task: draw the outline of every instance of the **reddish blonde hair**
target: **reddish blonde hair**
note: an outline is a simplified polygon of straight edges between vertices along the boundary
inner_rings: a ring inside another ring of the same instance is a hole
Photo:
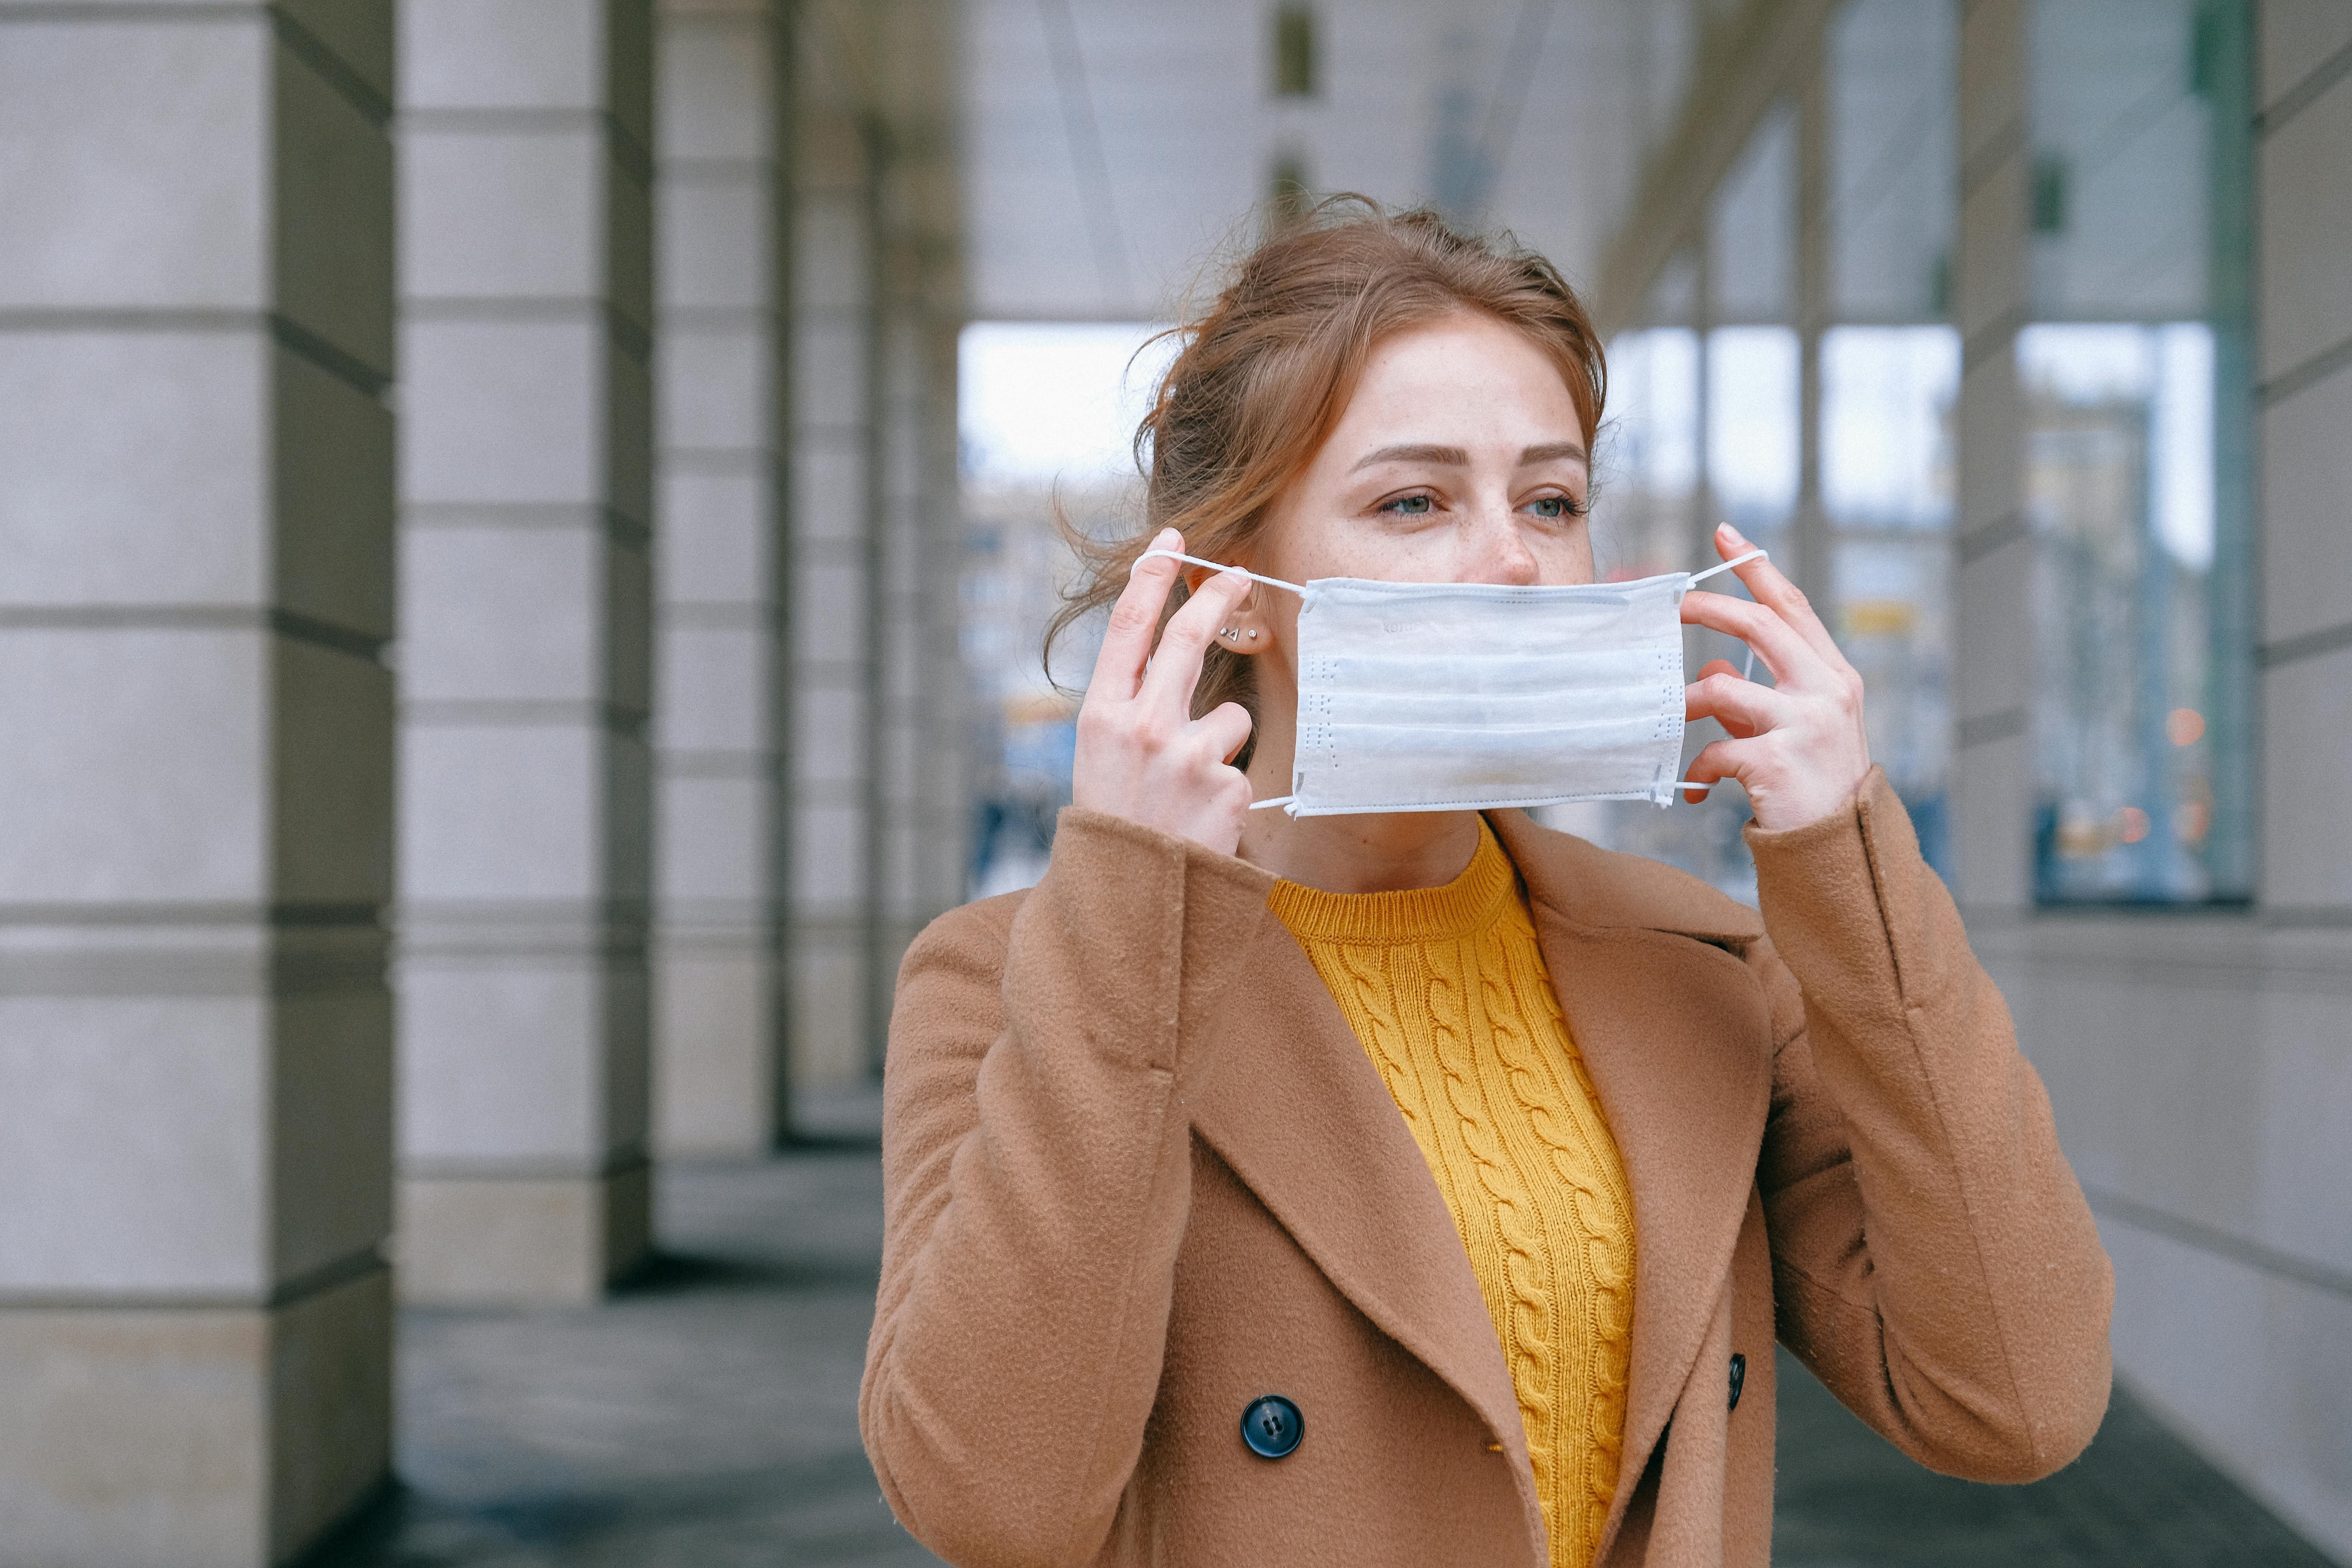
[[[1086,568],[1045,634],[1047,649],[1076,620],[1116,601],[1137,558],[1163,526],[1181,531],[1189,554],[1246,564],[1276,497],[1305,468],[1336,426],[1374,344],[1390,333],[1462,311],[1478,312],[1517,329],[1558,365],[1590,441],[1595,438],[1606,397],[1603,350],[1576,294],[1549,261],[1505,239],[1498,243],[1461,233],[1430,209],[1391,214],[1370,198],[1348,194],[1330,198],[1246,256],[1206,313],[1169,331],[1182,344],[1134,439],[1138,464],[1148,475],[1146,516],[1139,531],[1106,541],[1063,530]],[[1194,698],[1196,715],[1234,700],[1257,715],[1252,660],[1213,646]],[[1181,583],[1168,606],[1171,614],[1187,595]]]

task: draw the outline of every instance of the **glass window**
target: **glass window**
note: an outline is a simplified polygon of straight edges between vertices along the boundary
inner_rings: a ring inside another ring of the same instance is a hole
[[[1832,314],[1840,323],[1906,324],[1944,321],[1948,314],[1949,250],[1955,227],[1957,7],[1909,0],[1850,0],[1832,25],[1828,44],[1828,239]]]
[[[1076,738],[1073,691],[1085,687],[1100,627],[1076,627],[1057,649],[1051,681],[1040,660],[1043,634],[1077,566],[1051,520],[1056,507],[1082,530],[1130,526],[1142,500],[1129,441],[1173,344],[1149,342],[1156,329],[1147,324],[982,322],[964,327],[959,343],[959,438],[965,548],[960,626],[964,668],[972,684],[972,861],[968,873],[968,896],[983,897],[1032,884],[1044,871],[1058,807],[1068,803]]]
[[[1947,846],[1948,782],[1952,734],[1949,531],[1954,514],[1952,416],[1959,379],[1959,344],[1951,327],[1925,325],[1839,325],[1825,332],[1822,347],[1822,505],[1833,538],[1832,626],[1849,660],[1865,679],[1871,752],[1907,806],[1930,864],[1943,866]]]
[[[1830,321],[1820,343],[1820,502],[1832,552],[1829,618],[1846,657],[1864,679],[1872,753],[1907,807],[1929,863],[1946,869],[1952,725],[1951,530],[1955,521],[1954,413],[1959,379],[1960,344],[1948,320],[1950,248],[1956,226],[1956,10],[1902,0],[1851,0],[1833,23],[1828,41],[1825,222]]]
[[[1596,453],[1596,571],[1603,580],[1626,581],[1679,569],[1691,527],[1699,471],[1697,335],[1687,327],[1661,326],[1624,333],[1609,349],[1606,422]]]
[[[1793,325],[1796,152],[1793,110],[1784,103],[1768,114],[1709,205],[1705,237],[1663,273],[1643,311],[1644,325],[1610,344],[1610,416],[1599,446],[1594,520],[1597,565],[1603,576],[1618,580],[1714,564],[1712,528],[1728,519],[1752,541],[1787,557],[1801,483],[1801,351]],[[1752,813],[1745,794],[1727,783],[1705,798],[1660,808],[1639,803],[1597,803],[1549,809],[1547,821],[1600,842],[1673,864],[1748,902],[1755,899],[1754,871],[1740,830]],[[1745,646],[1714,632],[1685,631],[1685,668],[1693,673],[1716,658],[1746,665]],[[1685,763],[1726,731],[1709,720],[1691,726],[1685,742]],[[1727,577],[1709,583],[1711,590],[1743,592]]]
[[[2251,411],[2245,326],[2246,26],[2243,5],[2206,0],[2040,0],[2032,14],[2032,323],[2019,337],[2026,521],[2038,541],[2035,870],[2042,902],[2241,900],[2250,892],[2247,428]]]

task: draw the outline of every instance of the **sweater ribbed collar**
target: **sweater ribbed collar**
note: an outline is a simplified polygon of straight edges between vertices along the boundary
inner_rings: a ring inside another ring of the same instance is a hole
[[[1328,892],[1287,880],[1277,881],[1268,896],[1271,912],[1299,939],[1381,945],[1465,937],[1489,926],[1516,891],[1517,875],[1511,859],[1483,816],[1479,817],[1479,842],[1467,867],[1453,880],[1439,887],[1357,894]]]

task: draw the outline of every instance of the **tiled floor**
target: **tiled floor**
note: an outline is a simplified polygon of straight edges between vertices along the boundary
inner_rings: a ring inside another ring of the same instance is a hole
[[[854,1405],[878,1261],[879,1163],[869,1151],[803,1152],[764,1166],[666,1171],[657,1192],[665,1258],[644,1279],[595,1310],[530,1313],[413,1311],[404,1314],[400,1342],[400,1491],[308,1568],[722,1568],[814,1564],[886,1568],[935,1563],[891,1519],[858,1442]]]
[[[879,1170],[871,1152],[850,1145],[797,1152],[760,1167],[670,1170],[661,1179],[659,1219],[667,1259],[639,1284],[595,1310],[537,1313],[409,1312],[401,1328],[401,1489],[305,1568],[732,1568],[758,1563],[881,1568],[934,1563],[891,1520],[857,1443],[854,1399],[877,1260]],[[1783,1568],[2327,1568],[2327,1563],[2122,1397],[2089,1456],[2057,1478],[2031,1488],[1986,1488],[1928,1475],[1867,1431],[1784,1356],[1776,1561]]]

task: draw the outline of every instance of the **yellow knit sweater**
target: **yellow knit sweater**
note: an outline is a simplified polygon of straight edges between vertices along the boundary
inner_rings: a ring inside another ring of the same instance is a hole
[[[1631,1194],[1617,1150],[1549,979],[1516,870],[1482,817],[1479,847],[1465,873],[1443,888],[1358,895],[1331,894],[1286,881],[1276,886],[1270,906],[1303,945],[1380,1073],[1431,1168],[1465,1244],[1514,1381],[1555,1568],[1591,1563],[1619,1475],[1632,1321],[1634,1239]]]

